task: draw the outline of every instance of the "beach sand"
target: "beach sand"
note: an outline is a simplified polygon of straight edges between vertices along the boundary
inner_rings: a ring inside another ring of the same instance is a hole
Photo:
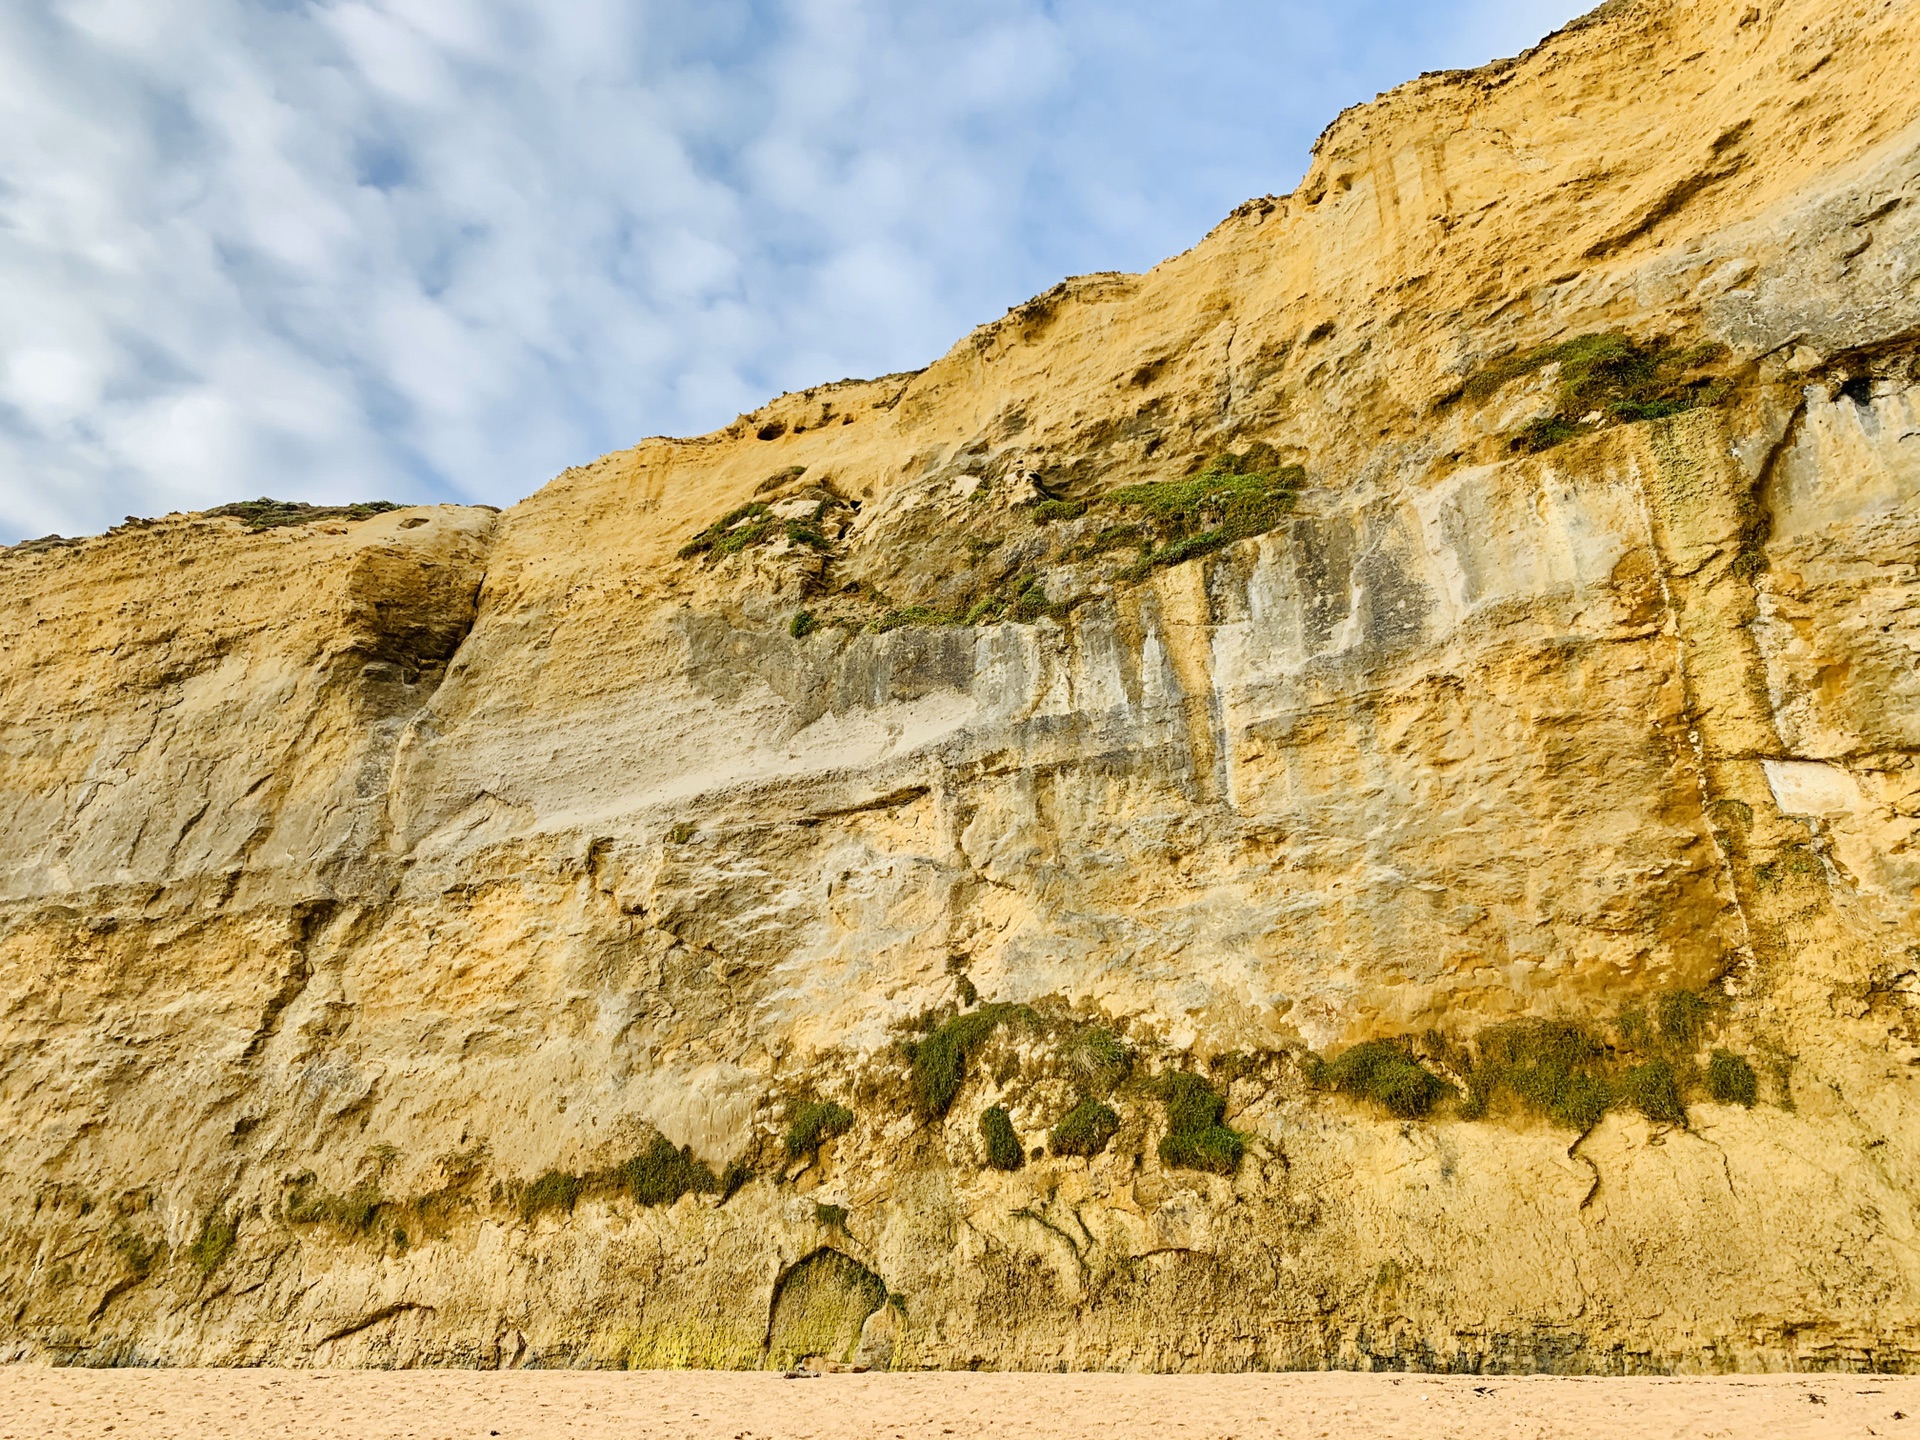
[[[1104,1437],[1363,1437],[1367,1440],[1524,1437],[1608,1438],[1920,1436],[1920,1378],[1865,1376],[1752,1376],[1697,1378],[1444,1377],[1353,1373],[1179,1376],[952,1373],[877,1375],[833,1374],[795,1381],[760,1373],[191,1370],[89,1370],[0,1366],[0,1439],[206,1440],[267,1436],[304,1440],[542,1440],[546,1437],[686,1437],[690,1440],[759,1440],[763,1437]]]

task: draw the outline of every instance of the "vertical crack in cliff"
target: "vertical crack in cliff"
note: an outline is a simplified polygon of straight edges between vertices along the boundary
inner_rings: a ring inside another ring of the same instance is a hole
[[[1740,944],[1735,956],[1736,963],[1752,966],[1754,956],[1754,930],[1729,853],[1711,839],[1714,789],[1709,776],[1713,766],[1701,729],[1703,710],[1688,660],[1684,607],[1675,595],[1673,565],[1662,537],[1665,528],[1649,496],[1644,466],[1634,465],[1635,493],[1654,572],[1659,584],[1667,632],[1671,636],[1674,666],[1681,688],[1683,733],[1691,756],[1700,822],[1717,857],[1716,871],[1740,926]]]
[[[1748,581],[1757,596],[1761,591],[1760,578],[1767,566],[1767,547],[1771,537],[1773,521],[1771,491],[1779,465],[1797,444],[1807,416],[1809,404],[1805,387],[1801,387],[1797,401],[1779,437],[1769,448],[1743,500],[1740,550],[1735,560],[1736,572]]]
[[[280,986],[266,1002],[259,1022],[240,1058],[242,1065],[255,1061],[278,1032],[284,1012],[305,990],[312,977],[310,951],[315,935],[332,917],[337,909],[337,902],[330,900],[314,900],[295,905],[293,913],[292,959]]]
[[[1581,1152],[1581,1147],[1593,1132],[1594,1126],[1590,1126],[1575,1139],[1566,1152],[1569,1159],[1578,1161],[1588,1168],[1592,1177],[1590,1187],[1576,1209],[1585,1212],[1601,1192],[1602,1185],[1602,1175],[1598,1165],[1591,1157]]]
[[[1158,599],[1157,629],[1168,665],[1181,692],[1177,702],[1191,755],[1196,799],[1204,802],[1230,798],[1226,774],[1227,741],[1223,709],[1213,673],[1211,609],[1205,563],[1171,567],[1155,580],[1154,591]]]

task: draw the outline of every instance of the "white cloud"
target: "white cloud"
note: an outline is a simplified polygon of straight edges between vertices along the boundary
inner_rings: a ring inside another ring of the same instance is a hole
[[[704,431],[783,388],[923,364],[978,322],[1077,270],[1140,267],[1190,243],[1243,197],[1291,185],[1315,133],[1341,106],[1419,71],[1521,49],[1568,12],[1541,0],[1362,0],[1346,8],[1220,0],[992,0],[914,5],[854,0],[71,0],[0,12],[0,509],[0,541],[243,497],[518,499],[560,468],[648,434]]]

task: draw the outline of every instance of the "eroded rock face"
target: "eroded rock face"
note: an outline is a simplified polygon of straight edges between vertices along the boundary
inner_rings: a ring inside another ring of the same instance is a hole
[[[1582,1369],[1911,1364],[1920,1351],[1916,1077],[1920,1077],[1920,33],[1911,4],[1610,5],[1512,63],[1420,80],[1336,121],[1297,192],[1245,205],[1194,249],[1145,275],[1081,277],[978,330],[926,371],[789,395],[713,437],[648,443],[567,474],[507,513],[439,507],[251,532],[236,518],[178,517],[0,557],[0,1346],[13,1355],[180,1363],[763,1364],[811,1346],[894,1365],[1225,1367],[1337,1364]],[[1494,1074],[1487,1037],[1532,1016],[1573,1026],[1610,1101],[1595,1123],[1541,1065]],[[1320,1060],[1377,1039],[1453,1088],[1437,1106],[1346,1093]],[[1173,1072],[1201,1076],[1237,1139],[1168,1149]],[[935,1104],[929,1030],[952,1015],[983,1016]],[[1090,1158],[1050,1131],[1086,1099],[1119,1127]],[[980,1116],[998,1105],[1023,1150],[992,1166]],[[804,1264],[857,1278],[800,1301],[780,1285]],[[1171,522],[1167,488],[1210,493]]]

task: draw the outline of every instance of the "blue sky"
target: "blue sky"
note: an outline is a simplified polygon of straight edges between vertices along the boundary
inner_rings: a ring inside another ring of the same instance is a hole
[[[1243,198],[1293,187],[1315,137],[1340,109],[1420,73],[1515,54],[1579,11],[1548,0],[1353,0],[1339,6],[1223,0],[781,0],[5,0],[0,9],[0,413],[0,542],[243,498],[514,501],[566,466],[651,435],[705,432],[786,388],[925,365],[963,333],[1073,272],[1143,268],[1190,245]]]

